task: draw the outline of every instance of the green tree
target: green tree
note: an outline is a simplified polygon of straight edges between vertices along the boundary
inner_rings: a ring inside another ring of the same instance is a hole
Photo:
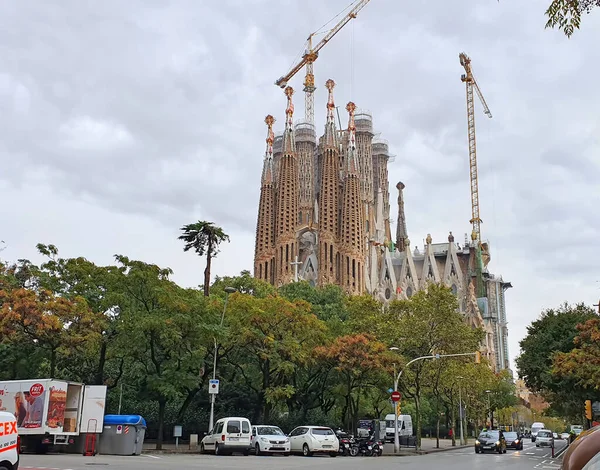
[[[277,290],[274,286],[267,282],[253,277],[249,270],[244,270],[237,276],[230,277],[228,276],[222,277],[216,276],[215,280],[211,287],[211,291],[220,295],[224,295],[226,287],[232,287],[242,294],[246,294],[261,298],[277,294]]]
[[[594,7],[600,6],[600,0],[553,0],[545,13],[548,18],[546,28],[557,28],[563,31],[567,37],[571,37],[575,29],[579,29],[583,13],[590,13]]]
[[[524,379],[526,385],[532,392],[541,394],[551,405],[554,412],[560,415],[575,417],[581,415],[581,408],[582,392],[573,379],[552,374],[553,360],[554,354],[558,352],[568,353],[575,348],[574,339],[578,334],[577,325],[597,316],[590,307],[580,304],[573,306],[566,303],[555,309],[546,309],[527,329],[527,336],[520,342],[521,354],[516,361],[519,376]]]
[[[118,304],[121,311],[121,327],[126,334],[119,335],[119,347],[129,351],[133,364],[130,379],[135,381],[140,397],[156,401],[158,408],[157,418],[158,424],[157,450],[162,447],[166,409],[169,402],[176,403],[185,397],[189,390],[197,389],[202,378],[201,372],[207,353],[207,346],[212,340],[212,335],[216,331],[214,315],[210,315],[204,298],[194,289],[182,289],[169,279],[172,270],[128,259],[124,256],[116,256],[117,261],[123,266],[125,274],[122,284]]]
[[[397,317],[398,333],[394,346],[398,348],[406,363],[419,357],[440,354],[463,353],[473,351],[483,336],[483,332],[478,329],[472,329],[465,323],[458,309],[458,300],[447,286],[432,283],[409,299],[390,303],[390,314]],[[433,367],[430,360],[420,360],[407,367],[403,365],[403,376],[400,384],[406,395],[414,400],[416,412],[416,425],[417,445],[420,449],[420,440],[422,424],[420,413],[420,400],[430,385],[431,369]]]
[[[223,242],[230,240],[228,235],[219,227],[210,222],[203,221],[199,221],[194,223],[183,226],[181,229],[182,234],[178,238],[185,242],[184,249],[185,252],[193,250],[200,256],[206,255],[206,266],[204,272],[204,295],[209,296],[212,259],[219,253],[219,245]]]

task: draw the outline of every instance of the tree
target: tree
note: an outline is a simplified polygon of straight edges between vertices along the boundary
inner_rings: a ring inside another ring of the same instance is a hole
[[[219,252],[219,245],[225,241],[230,242],[229,236],[219,227],[210,222],[202,221],[186,225],[181,228],[182,234],[178,238],[185,242],[184,251],[186,252],[193,249],[200,257],[206,255],[206,266],[204,272],[204,295],[209,297],[211,269],[211,261]]]
[[[124,256],[116,256],[117,261],[123,266],[125,274],[117,304],[121,311],[122,331],[127,333],[119,335],[119,346],[128,351],[133,362],[130,380],[135,381],[140,396],[147,400],[155,400],[158,405],[158,430],[157,449],[162,448],[166,407],[169,402],[175,402],[185,396],[189,390],[197,388],[202,379],[201,371],[215,327],[203,297],[194,289],[182,289],[169,279],[172,270],[143,262],[131,260]]]
[[[600,6],[600,0],[553,0],[545,13],[548,18],[546,28],[553,28],[558,27],[558,29],[563,31],[566,36],[570,38],[574,32],[575,29],[579,29],[583,13],[590,13],[594,7]]]
[[[343,402],[341,415],[347,429],[353,429],[358,420],[358,413],[360,409],[361,392],[369,388],[381,388],[382,376],[389,376],[390,354],[386,345],[378,341],[373,336],[361,334],[338,337],[331,345],[318,347],[315,351],[318,357],[323,358],[336,373],[338,379],[336,389]]]
[[[552,373],[553,357],[556,352],[568,353],[575,348],[574,340],[578,333],[577,325],[597,317],[595,313],[590,307],[580,304],[573,306],[566,303],[555,309],[547,309],[534,321],[527,328],[527,335],[519,344],[522,351],[516,362],[519,375],[531,391],[539,393],[549,402],[556,413],[566,416],[580,416],[581,387],[576,386],[575,381],[564,376],[559,376]]]
[[[215,280],[211,287],[211,291],[224,294],[226,287],[232,287],[242,294],[246,294],[261,298],[277,294],[277,290],[274,286],[267,282],[253,277],[249,270],[242,270],[239,276],[230,277],[228,276],[222,277],[216,276]]]
[[[439,354],[461,353],[475,351],[484,334],[480,329],[473,329],[466,324],[458,309],[458,300],[449,288],[443,285],[431,283],[408,300],[397,301],[390,303],[390,314],[397,317],[398,336],[394,345],[401,353],[405,362],[424,356]],[[421,426],[420,401],[429,384],[430,371],[432,366],[428,360],[420,360],[403,369],[402,380],[400,384],[406,395],[415,401],[417,446],[420,447]]]
[[[573,380],[576,385],[584,389],[593,390],[596,397],[600,391],[600,318],[594,318],[576,326],[579,333],[574,340],[574,348],[568,352],[559,352],[554,355],[553,360],[553,368],[552,372],[557,376]]]

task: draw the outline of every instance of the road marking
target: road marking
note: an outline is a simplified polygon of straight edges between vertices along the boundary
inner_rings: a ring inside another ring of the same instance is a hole
[[[161,459],[161,457],[153,455],[147,454],[142,454],[142,456],[150,458],[159,459]]]

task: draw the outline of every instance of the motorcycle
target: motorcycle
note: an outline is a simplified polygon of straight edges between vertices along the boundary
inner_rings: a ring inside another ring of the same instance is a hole
[[[379,441],[374,438],[374,433],[367,438],[358,441],[358,451],[356,455],[360,454],[366,456],[373,456],[377,457],[382,455],[383,451],[383,442]]]
[[[355,456],[357,452],[357,446],[354,445],[355,441],[353,436],[340,430],[337,430],[336,433],[339,443],[339,454],[343,456]]]

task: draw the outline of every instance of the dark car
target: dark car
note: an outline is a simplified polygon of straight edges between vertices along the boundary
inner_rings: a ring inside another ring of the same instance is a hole
[[[489,450],[500,453],[506,453],[506,440],[502,432],[498,430],[483,431],[478,437],[475,442],[475,453],[482,453],[487,450]]]
[[[506,447],[509,448],[519,450],[523,450],[523,445],[522,436],[515,432],[504,432],[504,436],[506,441]]]

